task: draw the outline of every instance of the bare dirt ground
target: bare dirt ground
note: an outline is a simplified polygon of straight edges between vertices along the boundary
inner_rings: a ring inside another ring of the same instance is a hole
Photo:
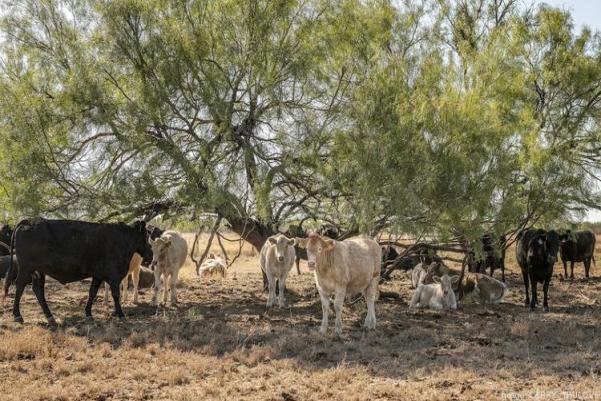
[[[95,321],[87,324],[83,319],[89,281],[64,287],[51,279],[47,286],[47,296],[60,328],[50,332],[32,291],[27,288],[22,305],[25,326],[14,323],[8,309],[0,320],[0,392],[2,400],[201,400],[205,399],[294,400],[509,400],[586,400],[601,399],[601,263],[592,269],[593,278],[584,280],[582,265],[578,263],[574,282],[560,279],[561,263],[557,264],[550,291],[551,313],[527,312],[523,305],[523,286],[512,248],[507,256],[509,295],[502,305],[464,305],[460,311],[440,313],[431,311],[407,312],[407,302],[411,296],[409,272],[396,272],[391,282],[382,285],[380,290],[401,292],[402,300],[380,299],[377,305],[378,326],[375,332],[364,332],[361,327],[366,311],[363,301],[344,309],[342,338],[317,334],[322,312],[313,279],[302,262],[300,277],[294,269],[289,278],[288,308],[266,311],[257,256],[247,246],[225,279],[200,280],[194,273],[194,264],[188,261],[181,275],[178,307],[151,307],[149,290],[140,296],[140,305],[125,305],[126,322],[110,317],[111,310],[101,305],[102,291],[94,307]]]

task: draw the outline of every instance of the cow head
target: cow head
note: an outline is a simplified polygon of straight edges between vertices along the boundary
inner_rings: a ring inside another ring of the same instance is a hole
[[[560,236],[556,231],[552,230],[540,233],[531,239],[530,246],[530,252],[538,255],[546,260],[547,264],[552,265],[556,263],[557,259],[557,253],[558,253],[561,241]]]
[[[304,243],[307,250],[307,255],[308,267],[312,272],[317,266],[317,261],[325,256],[330,252],[335,249],[336,245],[336,241],[332,239],[328,239],[324,238],[316,233],[311,233]]]
[[[147,241],[148,237],[148,233],[146,227],[146,223],[143,221],[135,221],[131,226],[136,232],[136,238],[137,238],[135,251],[141,256],[143,260],[151,260],[152,256],[152,251]]]
[[[275,245],[276,257],[278,262],[283,262],[287,253],[289,246],[294,246],[297,240],[288,238],[283,235],[277,235],[268,238],[268,240],[271,245]]]
[[[440,284],[443,294],[444,297],[448,296],[452,291],[453,293],[453,284],[458,282],[459,278],[459,276],[455,276],[451,277],[449,275],[445,274],[441,276],[434,276],[433,279],[434,282]]]
[[[559,235],[560,241],[562,245],[572,240],[572,234],[571,230],[566,230],[561,234]]]
[[[152,250],[152,261],[150,265],[151,269],[155,269],[157,265],[163,264],[166,257],[168,251],[171,246],[171,239],[159,237],[153,240],[149,240]]]

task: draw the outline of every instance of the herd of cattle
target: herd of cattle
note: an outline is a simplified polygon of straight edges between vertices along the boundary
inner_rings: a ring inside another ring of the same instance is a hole
[[[153,278],[152,302],[156,306],[159,291],[163,288],[163,302],[167,303],[168,293],[172,304],[176,304],[178,272],[186,260],[188,249],[185,239],[175,230],[163,231],[144,222],[110,224],[65,220],[40,220],[22,220],[14,230],[5,225],[0,232],[0,278],[4,278],[4,300],[12,283],[16,286],[13,305],[13,314],[16,321],[23,322],[19,304],[26,285],[31,284],[34,293],[50,325],[57,325],[45,299],[45,277],[49,276],[63,284],[92,278],[85,310],[86,319],[92,319],[92,305],[101,284],[105,282],[105,303],[110,289],[114,303],[114,315],[124,318],[120,300],[127,298],[128,280],[131,275],[134,291],[134,302],[137,302],[138,288],[141,275]],[[272,307],[276,301],[280,307],[285,307],[285,283],[300,250],[314,276],[322,307],[321,333],[326,333],[332,298],[335,312],[335,332],[340,335],[342,328],[341,314],[344,300],[360,293],[366,301],[367,313],[364,324],[368,330],[376,327],[375,304],[377,300],[382,266],[399,255],[393,247],[382,247],[374,240],[364,235],[339,241],[317,233],[310,233],[304,238],[290,238],[280,233],[267,239],[260,253],[260,266],[268,283],[267,308]],[[480,303],[499,303],[507,292],[504,269],[505,251],[505,237],[500,237],[497,242],[491,234],[482,237],[483,256],[475,258],[465,279],[446,267],[440,258],[423,259],[412,268],[412,286],[415,290],[409,304],[410,308],[456,309],[459,287],[464,296],[471,296]],[[548,311],[548,290],[558,253],[562,258],[565,276],[568,277],[567,262],[574,278],[574,262],[584,262],[586,278],[590,273],[590,264],[594,261],[595,235],[588,231],[577,232],[534,229],[528,229],[517,234],[516,257],[523,275],[526,305],[532,310],[537,306],[537,284],[543,284],[543,308]],[[201,267],[202,274],[216,272],[223,275],[226,267],[220,258],[211,257]],[[501,281],[492,278],[495,268],[501,268]],[[490,275],[483,274],[486,268],[490,268]]]

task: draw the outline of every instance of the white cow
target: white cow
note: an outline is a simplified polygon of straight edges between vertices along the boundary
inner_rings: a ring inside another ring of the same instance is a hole
[[[409,306],[410,310],[416,307],[427,307],[438,310],[447,309],[457,309],[457,304],[455,294],[451,285],[459,280],[459,276],[448,277],[450,276],[446,274],[441,277],[437,276],[433,276],[434,284],[420,284],[415,291]]]
[[[136,303],[138,302],[138,294],[140,273],[142,258],[138,253],[134,253],[130,262],[128,272],[124,279],[122,281],[120,285],[121,302],[126,302],[128,298],[128,278],[131,274],[133,285],[134,293],[133,302]],[[110,286],[105,282],[105,287],[103,304],[107,305],[108,303]]]
[[[427,271],[423,262],[421,262],[416,265],[413,269],[412,274],[412,288],[416,288],[421,284],[422,284],[427,274]]]
[[[381,248],[375,240],[364,236],[350,238],[343,241],[338,241],[322,237],[316,234],[311,234],[307,239],[301,242],[301,246],[307,246],[308,268],[313,271],[318,291],[321,299],[323,316],[320,331],[323,335],[327,332],[330,297],[334,295],[334,307],[336,315],[335,328],[335,333],[340,336],[342,329],[341,315],[344,300],[346,296],[351,296],[361,293],[365,299],[367,306],[367,314],[364,325],[367,329],[375,329],[376,324],[375,303],[378,293],[381,265]]]
[[[168,279],[171,293],[171,303],[176,305],[177,301],[176,287],[178,276],[178,272],[185,262],[187,255],[187,244],[184,238],[178,232],[171,230],[167,230],[160,237],[150,241],[153,253],[153,260],[151,264],[154,269],[155,284],[153,290],[152,304],[157,305],[157,294],[164,282],[163,295],[163,302],[167,304],[167,287]],[[161,283],[161,276],[164,277]]]
[[[285,307],[285,302],[284,295],[286,278],[294,264],[296,257],[294,246],[296,243],[295,239],[290,239],[283,235],[279,234],[268,238],[261,250],[260,257],[260,265],[268,280],[269,296],[266,304],[267,308],[272,307],[275,301],[276,295],[276,280],[279,280],[278,307]]]
[[[226,273],[227,265],[221,257],[210,254],[206,260],[202,263],[199,269],[199,276],[204,277],[211,277],[217,275],[225,277]]]

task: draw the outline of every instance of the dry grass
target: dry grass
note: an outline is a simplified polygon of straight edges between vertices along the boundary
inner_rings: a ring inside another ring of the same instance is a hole
[[[195,276],[193,263],[188,262],[182,271],[178,307],[150,307],[150,292],[140,296],[140,305],[126,305],[127,322],[116,321],[98,300],[94,307],[96,322],[86,323],[82,317],[89,281],[64,287],[51,280],[46,287],[50,305],[62,326],[55,332],[48,331],[32,291],[28,289],[23,301],[24,328],[14,323],[7,310],[0,322],[0,392],[3,400],[188,400],[211,399],[288,400],[380,400],[389,399],[410,400],[601,399],[601,329],[601,266],[593,269],[593,279],[560,280],[561,264],[557,265],[550,292],[551,313],[528,313],[523,306],[523,287],[512,249],[508,254],[508,281],[511,291],[506,303],[495,306],[465,305],[463,309],[449,314],[429,311],[408,314],[406,303],[410,296],[409,273],[397,272],[392,281],[381,286],[384,291],[400,291],[403,301],[382,299],[377,304],[378,329],[368,334],[360,328],[366,310],[362,303],[345,308],[343,338],[317,334],[321,309],[312,278],[301,262],[302,275],[290,274],[288,308],[266,312],[257,258],[247,247],[226,278],[203,281]],[[583,266],[577,265],[577,277],[583,277]],[[236,244],[227,244],[229,253],[237,250]]]

